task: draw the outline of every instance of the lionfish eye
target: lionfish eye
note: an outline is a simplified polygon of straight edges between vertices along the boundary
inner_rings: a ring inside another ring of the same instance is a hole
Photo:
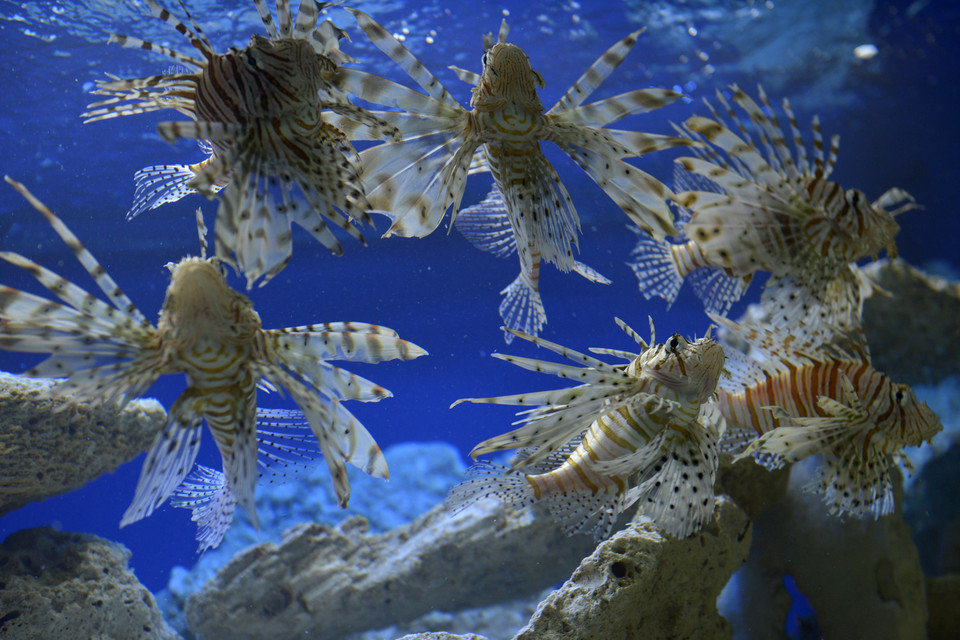
[[[671,352],[676,352],[679,346],[679,337],[675,335],[670,339],[668,345]]]
[[[901,403],[904,397],[904,393],[902,389],[897,389],[896,393],[895,394],[895,400],[898,404]]]
[[[489,59],[489,53],[485,51],[482,56],[482,65],[484,69],[487,67]]]

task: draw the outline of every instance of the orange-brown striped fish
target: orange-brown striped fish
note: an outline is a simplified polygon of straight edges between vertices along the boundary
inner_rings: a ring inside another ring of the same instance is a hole
[[[782,107],[789,120],[793,152],[762,87],[757,87],[763,108],[734,84],[731,98],[749,117],[751,133],[720,92],[716,93],[731,125],[707,102],[714,119],[695,116],[685,122],[681,132],[705,145],[694,150],[698,157],[679,158],[680,174],[690,177],[680,182],[675,200],[681,207],[682,240],[678,243],[656,240],[641,233],[632,264],[644,296],[674,300],[684,279],[689,276],[708,311],[723,315],[744,292],[753,275],[761,270],[772,274],[762,297],[774,327],[808,330],[811,337],[821,326],[858,327],[864,288],[870,287],[850,264],[884,250],[895,256],[896,215],[913,207],[911,197],[900,189],[891,189],[872,204],[860,190],[846,190],[829,179],[836,161],[839,138],[834,136],[825,159],[819,119],[813,118],[813,158],[811,163],[790,103],[785,99]],[[907,202],[897,210],[887,208]]]
[[[253,496],[257,480],[257,387],[286,390],[304,413],[332,475],[340,506],[347,506],[350,490],[344,463],[348,462],[377,477],[387,477],[387,465],[375,441],[359,421],[343,406],[343,400],[377,401],[390,395],[386,389],[327,362],[333,359],[367,362],[417,358],[426,352],[385,327],[360,323],[327,323],[264,331],[251,300],[227,286],[218,258],[188,257],[168,266],[172,273],[156,328],[148,321],[61,220],[19,184],[6,178],[50,223],[111,302],[107,303],[53,272],[16,253],[0,252],[2,260],[26,270],[61,302],[0,285],[0,349],[51,355],[24,375],[65,378],[54,387],[54,393],[70,396],[81,402],[124,403],[144,393],[160,375],[185,373],[188,386],[169,409],[168,421],[154,441],[144,463],[134,497],[121,522],[121,527],[150,515],[183,482],[199,450],[202,423],[206,421],[220,451],[228,489],[257,525]]]
[[[276,23],[264,0],[254,0],[268,36],[254,35],[247,47],[217,54],[183,5],[192,27],[183,23],[154,0],[145,0],[152,14],[180,32],[201,55],[195,57],[130,36],[112,35],[110,41],[125,47],[145,49],[170,58],[194,71],[98,82],[95,94],[111,97],[87,107],[86,122],[172,108],[190,117],[193,121],[160,123],[157,133],[167,141],[188,138],[208,141],[214,155],[200,164],[150,167],[137,174],[138,192],[129,216],[197,191],[209,198],[223,186],[215,229],[217,257],[236,266],[247,276],[248,286],[261,279],[266,282],[284,267],[291,254],[292,222],[302,226],[333,253],[342,254],[340,242],[327,225],[328,221],[362,242],[364,238],[354,222],[372,223],[360,180],[361,170],[355,150],[338,129],[323,120],[322,112],[329,109],[347,120],[364,124],[374,136],[399,137],[399,131],[351,103],[349,97],[326,79],[347,57],[338,48],[343,32],[327,20],[317,24],[320,11],[327,5],[308,0],[301,2],[295,22],[288,2],[278,2]]]
[[[663,344],[648,344],[620,320],[616,322],[642,346],[639,354],[607,349],[592,350],[628,359],[629,364],[611,365],[593,357],[519,332],[518,336],[572,360],[581,367],[499,354],[494,355],[524,368],[582,382],[578,387],[489,398],[470,398],[458,401],[518,405],[532,408],[522,412],[521,427],[476,445],[471,455],[528,447],[511,467],[485,462],[473,467],[474,478],[454,488],[447,504],[456,510],[479,498],[492,496],[518,506],[544,500],[567,533],[592,531],[597,538],[608,537],[617,516],[636,502],[668,534],[682,538],[699,529],[713,512],[713,488],[717,467],[717,442],[724,427],[711,401],[724,365],[724,351],[710,336],[691,342],[676,334]]]
[[[919,447],[944,428],[936,415],[926,404],[918,400],[910,386],[896,383],[871,365],[869,351],[861,335],[834,332],[834,341],[814,345],[795,334],[760,325],[741,324],[713,315],[712,319],[739,341],[749,345],[754,361],[731,351],[727,366],[732,379],[722,382],[718,390],[718,406],[727,423],[725,445],[744,456],[755,455],[762,464],[773,467],[819,454],[823,461],[811,488],[822,494],[832,513],[879,517],[894,510],[893,484],[889,473],[899,460],[909,471],[911,465],[903,452],[904,447]]]
[[[319,455],[310,423],[301,411],[258,408],[256,436],[257,441],[259,482],[281,483],[290,481],[300,473],[311,468]],[[170,502],[172,506],[190,509],[192,521],[197,523],[196,539],[199,543],[198,553],[218,546],[231,525],[238,500],[231,490],[226,477],[221,471],[198,464],[173,493]]]
[[[460,105],[432,73],[386,30],[363,12],[351,10],[365,34],[425,91],[425,95],[388,80],[352,69],[339,69],[339,85],[368,102],[399,108],[401,112],[376,112],[377,116],[401,129],[403,141],[384,143],[362,152],[367,197],[376,209],[387,214],[393,223],[386,235],[425,236],[437,227],[449,208],[456,220],[468,174],[490,170],[496,186],[482,205],[462,212],[469,217],[464,233],[480,249],[518,253],[521,273],[505,290],[500,312],[506,327],[537,335],[546,319],[538,288],[540,264],[546,260],[565,273],[572,270],[593,281],[607,282],[606,278],[573,258],[581,229],[574,204],[558,174],[542,152],[541,142],[552,142],[574,159],[639,226],[659,238],[675,232],[665,199],[671,191],[658,180],[622,160],[675,146],[692,144],[689,139],[610,129],[604,126],[632,114],[647,112],[675,102],[682,94],[666,89],[638,89],[590,104],[582,104],[633,48],[641,31],[631,34],[606,51],[552,108],[545,111],[537,92],[545,85],[521,48],[507,42],[508,28],[504,20],[497,41],[487,35],[481,75],[457,69],[458,76],[474,85],[469,111]],[[362,136],[349,122],[342,125],[350,136]]]

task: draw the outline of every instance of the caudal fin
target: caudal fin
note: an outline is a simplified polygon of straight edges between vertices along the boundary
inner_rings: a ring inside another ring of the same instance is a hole
[[[222,472],[202,465],[198,465],[175,491],[171,500],[171,506],[190,509],[192,513],[191,520],[197,523],[198,528],[196,538],[199,543],[198,553],[210,548],[217,548],[232,523],[237,501],[227,485],[225,476]]]
[[[637,236],[637,243],[631,254],[632,261],[627,263],[638,278],[640,291],[648,300],[655,296],[665,300],[669,309],[675,301],[683,282],[683,278],[668,241],[655,239],[646,232],[635,226],[628,226]]]
[[[135,173],[134,177],[136,188],[133,205],[126,215],[126,219],[130,220],[144,212],[158,207],[164,204],[176,202],[188,195],[197,192],[186,184],[197,175],[189,165],[157,165],[143,168]],[[214,188],[219,191],[219,186]]]
[[[445,508],[453,514],[458,513],[479,499],[494,498],[512,507],[522,507],[535,502],[533,487],[522,472],[512,470],[508,466],[487,461],[480,461],[471,466],[467,472],[471,478],[453,487],[444,503]]]
[[[514,281],[500,293],[505,296],[499,307],[499,312],[506,328],[512,329],[536,336],[547,321],[545,311],[538,291],[534,285],[524,273],[520,273]],[[513,334],[505,331],[505,340],[508,344],[512,342]]]

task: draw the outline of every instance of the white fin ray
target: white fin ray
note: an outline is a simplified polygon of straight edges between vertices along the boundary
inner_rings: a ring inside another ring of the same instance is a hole
[[[750,283],[749,279],[729,275],[722,269],[701,268],[694,271],[689,275],[691,286],[696,296],[702,301],[705,312],[726,316],[733,304],[742,298]]]
[[[718,465],[717,436],[706,429],[679,429],[667,428],[638,452],[637,459],[641,467],[636,488],[627,494],[629,498],[637,501],[644,513],[652,518],[658,526],[675,538],[683,538],[699,530],[709,521],[714,509],[713,487]]]
[[[435,76],[427,70],[425,66],[388,32],[368,15],[362,11],[348,7],[347,9],[356,19],[360,27],[376,47],[389,57],[399,66],[434,99],[455,108],[460,106]]]
[[[605,156],[582,148],[577,149],[564,145],[560,146],[607,194],[628,216],[633,222],[656,238],[677,235],[677,231],[673,225],[673,216],[665,201],[673,194],[668,187],[652,176],[621,160]]]
[[[201,439],[202,412],[197,405],[199,398],[185,393],[171,407],[166,425],[153,442],[141,471],[133,500],[121,519],[120,527],[131,524],[151,515],[175,490],[188,474],[199,451]]]
[[[21,184],[5,176],[5,180],[19,192],[36,210],[40,212],[74,254],[77,259],[83,266],[114,306],[119,310],[130,316],[138,323],[145,325],[150,325],[148,321],[107,273],[93,256],[61,220]]]
[[[416,91],[398,83],[382,77],[355,69],[342,68],[337,71],[335,78],[337,86],[367,102],[399,109],[417,115],[439,120],[446,119],[458,123],[467,113],[459,103],[443,101]]]
[[[630,34],[607,49],[581,76],[547,113],[550,114],[567,111],[577,107],[593,93],[615,69],[619,66],[635,45],[640,34],[644,33],[645,27]]]
[[[810,211],[798,210],[795,205],[784,198],[790,195],[782,190],[765,190],[756,182],[744,177],[736,172],[710,162],[696,158],[688,157],[682,157],[675,160],[687,171],[705,177],[723,189],[730,197],[754,203],[763,207],[792,217],[803,218],[809,215]],[[701,208],[708,202],[704,196],[698,203]],[[677,194],[680,201],[684,198],[681,194]]]
[[[608,413],[629,402],[629,398],[623,399],[625,388],[605,385],[598,388],[584,385],[579,387],[490,398],[464,399],[464,401],[485,403],[530,406],[535,408],[525,418],[517,422],[523,425],[507,433],[489,439],[475,446],[469,455],[474,458],[485,453],[522,447],[534,447],[534,452],[513,466],[525,466],[538,462],[587,428],[601,413]],[[615,402],[610,398],[618,398]]]
[[[666,239],[656,239],[647,232],[632,224],[626,226],[638,237],[627,264],[637,277],[641,292],[648,301],[656,295],[666,301],[668,310],[672,307],[683,284],[683,279],[671,249],[674,244]]]
[[[528,370],[555,376],[585,384],[629,384],[633,381],[623,370],[608,371],[599,371],[595,369],[572,365],[510,355],[506,354],[494,353],[492,356]]]
[[[339,326],[332,324],[327,327],[314,325],[265,331],[269,340],[280,353],[296,351],[300,357],[313,358],[317,360],[336,359],[359,362],[374,363],[397,359],[411,360],[427,354],[425,350],[411,342],[398,338],[392,330],[374,325],[364,325],[360,323],[344,323]]]
[[[764,156],[752,145],[745,141],[721,123],[701,116],[692,116],[685,121],[683,126],[688,130],[701,136],[706,140],[720,148],[724,149],[730,158],[742,163],[747,176],[773,190],[787,196],[793,191],[785,177],[772,167]]]
[[[495,181],[488,194],[481,202],[461,210],[454,221],[455,228],[476,248],[502,258],[507,257],[517,251],[516,240],[503,196]]]
[[[630,115],[647,113],[671,104],[684,95],[669,89],[650,88],[630,91],[582,106],[567,110],[548,112],[553,121],[596,127],[602,127]],[[675,142],[680,145],[692,143],[688,140],[684,142]],[[665,137],[646,133],[652,137]]]
[[[469,479],[453,487],[444,502],[444,509],[454,515],[481,499],[495,498],[515,508],[520,508],[535,503],[533,489],[523,473],[511,470],[508,466],[488,461],[477,461],[466,470]]]
[[[596,370],[612,374],[620,372],[621,368],[619,365],[612,365],[589,355],[550,341],[542,338],[520,332],[512,332],[517,336],[534,344],[539,347],[547,349],[561,356],[579,364]]]
[[[264,376],[276,386],[284,388],[289,392],[309,423],[329,469],[340,508],[347,508],[350,496],[350,484],[343,462],[348,462],[374,477],[387,478],[389,474],[386,462],[374,439],[358,420],[349,412],[337,398],[328,398],[318,395],[301,381],[278,367],[271,365],[264,372]]]
[[[600,284],[611,284],[612,281],[590,266],[578,261],[575,261],[571,270],[587,280]]]
[[[237,500],[228,487],[224,474],[217,470],[198,464],[196,469],[190,473],[172,495],[171,506],[191,509],[191,520],[197,523],[198,528],[196,539],[199,543],[198,554],[208,549],[218,547],[233,521]]]
[[[539,333],[546,322],[547,318],[538,287],[538,278],[534,279],[531,275],[522,270],[520,274],[505,288],[500,293],[504,296],[499,306],[499,313],[503,322],[505,330],[504,337],[508,345],[514,337],[507,329],[535,335]]]
[[[191,165],[155,165],[142,168],[134,174],[134,178],[136,187],[134,201],[125,218],[130,220],[142,213],[156,208],[164,204],[176,202],[186,196],[197,192],[187,185],[196,175]],[[214,185],[213,190],[219,192],[219,185]]]

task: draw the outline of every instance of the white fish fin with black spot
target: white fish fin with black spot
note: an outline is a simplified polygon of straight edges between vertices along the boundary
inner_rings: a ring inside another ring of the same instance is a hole
[[[196,176],[190,165],[156,165],[142,168],[134,174],[136,189],[133,204],[125,216],[128,221],[146,211],[154,209],[164,204],[176,202],[186,196],[197,192],[186,184]]]
[[[223,472],[198,464],[195,470],[190,473],[175,491],[171,499],[171,506],[192,510],[191,520],[197,523],[196,539],[199,544],[198,553],[202,553],[207,549],[217,548],[221,543],[226,532],[231,527],[238,499],[230,491]]]
[[[684,538],[699,530],[709,521],[714,509],[714,485],[718,464],[717,436],[698,426],[688,425],[682,430],[668,427],[637,453],[638,470],[635,489],[627,493],[629,498],[637,501],[644,514],[652,518],[656,525],[673,537]]]
[[[458,513],[480,499],[491,498],[516,508],[533,504],[535,500],[533,487],[524,473],[512,470],[508,466],[488,461],[478,461],[468,468],[467,473],[471,478],[453,487],[444,502],[444,509],[453,514]]]
[[[623,495],[617,491],[615,486],[601,488],[597,493],[573,491],[561,494],[546,496],[544,500],[554,518],[560,525],[564,533],[569,536],[579,533],[592,533],[595,540],[599,541],[609,537],[620,513],[625,509]]]

